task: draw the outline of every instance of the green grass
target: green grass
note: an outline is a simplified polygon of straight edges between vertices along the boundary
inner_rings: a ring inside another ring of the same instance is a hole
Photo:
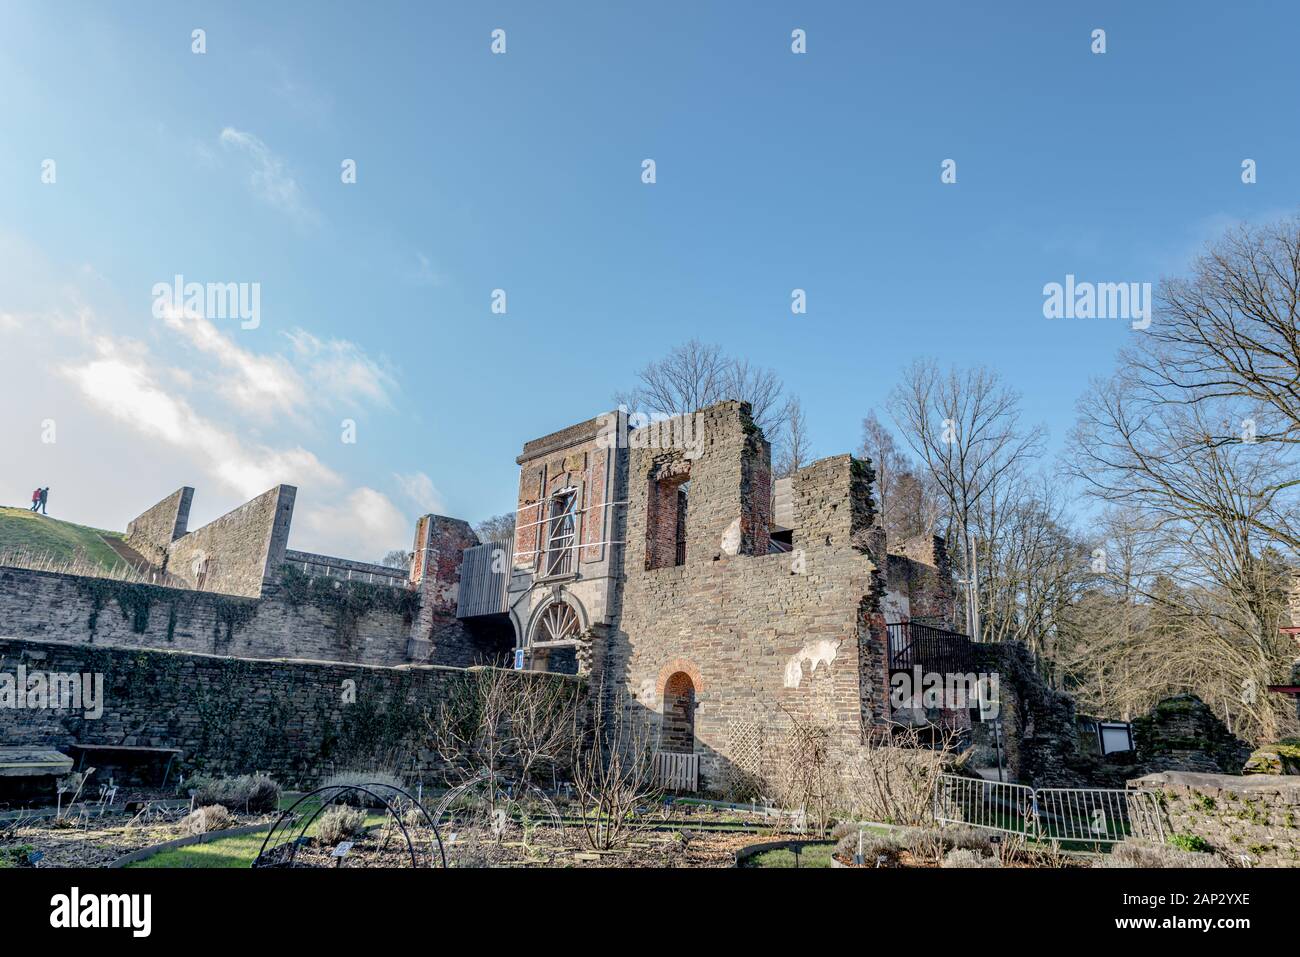
[[[121,538],[121,534],[92,528],[33,513],[27,509],[0,506],[0,552],[11,550],[23,550],[63,562],[71,562],[81,554],[88,561],[102,566],[106,569],[122,563],[121,559],[105,541],[104,536]]]
[[[128,868],[152,869],[157,868],[249,868],[261,849],[268,832],[264,830],[248,834],[223,838],[208,842],[165,850],[148,858],[128,864]],[[374,827],[384,823],[386,815],[381,813],[369,813],[366,820],[366,827]]]
[[[757,854],[743,862],[743,867],[764,868],[796,868],[796,855],[788,849],[774,849]],[[799,854],[797,866],[803,868],[830,868],[831,856],[834,843],[819,843],[804,846]]]

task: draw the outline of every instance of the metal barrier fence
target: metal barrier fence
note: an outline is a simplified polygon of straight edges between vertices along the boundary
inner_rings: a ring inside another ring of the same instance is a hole
[[[1022,835],[1037,840],[1112,843],[1132,839],[1164,842],[1164,830],[1157,797],[1153,792],[1138,789],[1066,788],[1034,789],[1024,785],[941,774],[935,788],[934,817],[938,823],[952,823]]]

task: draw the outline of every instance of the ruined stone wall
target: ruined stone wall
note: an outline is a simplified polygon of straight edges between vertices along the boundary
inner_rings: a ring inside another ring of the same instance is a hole
[[[465,670],[428,666],[381,668],[344,664],[252,660],[177,652],[131,650],[0,639],[0,672],[15,674],[20,663],[30,671],[104,674],[104,716],[94,721],[69,711],[0,709],[0,739],[9,744],[65,747],[72,742],[184,749],[180,769],[218,774],[269,773],[287,787],[308,787],[334,771],[373,766],[373,761],[393,759],[397,771],[412,771],[437,784],[440,762],[426,748],[426,714],[431,706],[447,697],[451,683],[466,680]],[[548,676],[545,680],[573,680]]]
[[[197,530],[186,534],[169,545],[165,569],[171,577],[195,589],[252,597],[260,596],[264,581],[274,580],[284,562],[296,491],[293,486],[279,485]]]
[[[171,543],[186,533],[190,508],[194,489],[189,487],[183,487],[158,503],[127,524],[125,540],[139,554],[158,568],[165,568]]]
[[[475,664],[494,663],[498,655],[496,649],[485,648],[456,616],[463,551],[479,544],[477,536],[465,521],[429,513],[418,520],[417,525],[411,574],[413,586],[419,597],[419,610],[411,630],[413,658],[422,662],[457,667],[467,667]]]
[[[6,567],[0,569],[0,636],[127,648],[157,648],[261,658],[290,658],[392,664],[407,662],[407,642],[418,597],[409,590],[293,575],[265,585],[260,599]]]
[[[1233,735],[1208,706],[1195,695],[1183,694],[1161,700],[1147,714],[1134,719],[1132,723],[1137,760],[1145,772],[1174,771],[1239,774],[1250,756],[1252,747]]]
[[[1002,762],[1008,780],[1041,787],[1110,786],[1117,782],[1096,780],[1089,772],[1101,770],[1100,762],[1090,761],[1080,752],[1074,700],[1070,696],[1047,686],[1040,675],[1033,653],[1020,641],[975,644],[975,664],[978,672],[998,674],[999,708],[1002,726]],[[981,740],[992,733],[993,724],[976,725],[976,738],[986,763],[993,767],[991,736],[985,747]]]
[[[889,544],[891,589],[904,587],[909,597],[910,615],[912,621],[948,628],[954,628],[955,594],[951,564],[943,539],[938,536],[923,536]],[[894,585],[895,573],[898,577],[898,586]]]
[[[1178,835],[1199,837],[1219,854],[1241,864],[1275,867],[1300,867],[1300,781],[1293,777],[1264,775],[1238,776],[1233,775],[1166,771],[1137,778],[1128,782],[1132,786],[1152,790],[1160,795],[1160,810],[1166,839]]]
[[[606,689],[624,685],[633,697],[631,708],[645,710],[657,722],[662,713],[665,686],[679,671],[690,677],[695,696],[694,734],[706,786],[716,785],[727,768],[739,728],[788,724],[783,710],[833,729],[835,746],[854,747],[861,741],[864,723],[883,721],[886,715],[885,632],[879,604],[885,583],[866,546],[874,516],[869,492],[870,470],[846,455],[823,460],[800,471],[794,478],[794,552],[766,555],[766,539],[751,523],[766,511],[746,499],[770,497],[762,476],[770,475],[769,448],[753,425],[746,404],[728,402],[703,410],[703,450],[691,463],[686,558],[684,566],[646,569],[651,482],[685,457],[681,450],[631,448],[628,467],[627,560],[617,623],[605,640],[602,671]]]

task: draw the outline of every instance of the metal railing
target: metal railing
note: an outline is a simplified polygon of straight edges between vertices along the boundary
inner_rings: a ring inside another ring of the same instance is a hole
[[[1164,828],[1156,793],[1140,789],[1066,788],[1031,788],[1025,785],[942,774],[936,783],[933,812],[936,822],[958,824],[1015,834],[1042,841],[1070,841],[1088,843],[1113,843],[1133,839],[1164,843]]]
[[[699,771],[699,754],[656,751],[653,756],[653,768],[656,784],[664,789],[686,792],[694,792],[698,790]]]
[[[953,823],[1033,837],[1032,825],[1033,789],[1025,785],[942,774],[936,784],[933,809],[935,820],[940,823]]]
[[[974,654],[971,640],[965,635],[926,625],[909,622],[886,624],[889,640],[889,666],[892,671],[910,670],[918,666],[925,672],[945,674],[964,674],[973,670]]]

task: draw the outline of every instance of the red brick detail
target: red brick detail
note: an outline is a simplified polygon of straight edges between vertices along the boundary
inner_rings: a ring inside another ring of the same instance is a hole
[[[656,685],[656,696],[662,697],[671,678],[679,672],[684,673],[691,683],[696,694],[700,693],[705,687],[702,676],[697,666],[690,659],[680,658],[673,658],[660,671]]]
[[[651,479],[648,500],[646,570],[673,567],[676,563],[678,537],[683,531],[680,511],[682,503],[681,484],[689,478],[689,471],[661,479]]]

